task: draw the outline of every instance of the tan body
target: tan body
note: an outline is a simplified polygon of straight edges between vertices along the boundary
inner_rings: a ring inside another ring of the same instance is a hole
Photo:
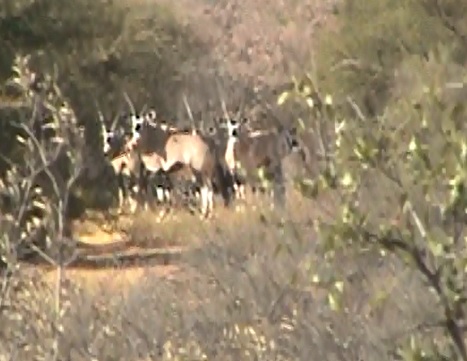
[[[227,126],[229,134],[227,147],[225,156],[227,164],[232,172],[243,175],[248,183],[252,184],[263,181],[267,178],[275,178],[275,182],[283,182],[276,177],[282,178],[282,160],[298,147],[298,141],[295,134],[295,130],[279,129],[275,130],[256,130],[254,131],[243,128],[244,124],[231,121]],[[245,190],[244,185],[237,183],[237,194],[239,198],[245,198]]]
[[[164,171],[167,171],[177,163],[181,163],[195,170],[207,175],[212,175],[215,162],[215,157],[212,153],[208,144],[204,141],[200,135],[186,134],[175,134],[170,135],[165,146],[165,160],[162,161],[162,166]]]
[[[169,130],[165,126],[150,125],[146,123],[142,125],[139,131],[133,138],[133,145],[141,155],[151,152],[155,152],[162,157],[162,170],[169,173],[174,167],[189,168],[201,186],[201,213],[206,217],[210,215],[213,209],[213,190],[212,179],[216,177],[222,185],[224,201],[228,204],[228,196],[223,184],[224,180],[220,163],[221,159],[217,156],[217,152],[214,145],[204,136],[194,131],[189,132],[185,131]]]

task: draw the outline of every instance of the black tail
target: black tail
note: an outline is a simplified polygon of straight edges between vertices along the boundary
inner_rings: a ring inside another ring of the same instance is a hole
[[[232,198],[234,181],[233,176],[229,170],[218,161],[215,168],[216,179],[216,184],[221,194],[224,201],[224,206],[227,207],[230,205]]]
[[[274,203],[277,207],[281,208],[285,207],[286,199],[285,179],[284,178],[282,163],[280,161],[272,168],[274,180],[273,185]]]

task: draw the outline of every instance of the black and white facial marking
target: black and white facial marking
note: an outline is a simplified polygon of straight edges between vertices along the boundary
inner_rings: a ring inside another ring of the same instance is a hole
[[[129,144],[136,144],[141,137],[141,132],[145,124],[150,124],[154,125],[157,117],[157,112],[153,109],[149,109],[146,113],[142,114],[134,114],[130,115],[131,133],[131,138]]]
[[[134,114],[130,116],[131,128],[132,133],[139,133],[145,120],[145,117],[142,116],[137,114]]]
[[[112,142],[115,136],[114,132],[111,131],[104,128],[104,138],[103,151],[105,155],[110,151],[112,144]]]
[[[245,117],[240,120],[234,119],[230,119],[226,121],[224,127],[227,128],[228,138],[237,141],[240,135],[241,127],[243,133],[248,133],[249,131],[248,124],[249,126],[249,119]]]
[[[140,139],[141,135],[141,131],[145,121],[147,120],[145,117],[138,114],[133,114],[130,116],[131,130],[131,138],[130,143],[135,143]]]
[[[227,133],[228,135],[228,139],[233,141],[237,141],[239,136],[239,130],[240,124],[237,120],[231,119],[226,122]]]

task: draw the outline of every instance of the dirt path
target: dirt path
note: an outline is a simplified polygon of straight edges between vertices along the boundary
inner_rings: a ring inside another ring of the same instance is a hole
[[[147,277],[166,279],[170,279],[177,276],[181,270],[179,265],[175,264],[158,264],[158,261],[133,260],[122,263],[118,261],[112,262],[112,254],[106,255],[110,260],[107,265],[87,265],[69,266],[63,271],[62,275],[66,281],[85,288],[97,290],[103,288],[108,290],[114,288],[121,291]],[[88,221],[84,221],[87,223],[83,230],[77,232],[77,236],[79,240],[88,246],[98,249],[114,243],[121,243],[123,236],[121,233],[104,231],[103,227]],[[30,266],[38,271],[48,283],[53,284],[57,278],[57,271],[49,266],[43,265]],[[143,250],[132,247],[120,252],[121,254],[138,253]],[[176,251],[179,247],[170,247],[167,251]],[[89,253],[93,253],[92,248]]]
[[[133,226],[127,219],[129,229],[134,228],[125,236],[120,232],[104,230],[109,228],[109,222],[102,219],[98,220],[83,220],[76,225],[76,234],[80,241],[89,246],[98,248],[121,242],[126,237],[145,238],[141,235],[149,235],[150,240],[156,234],[161,238],[171,240],[171,242],[159,241],[154,244],[150,242],[150,246],[141,248],[132,246],[116,252],[107,252],[104,263],[97,259],[101,255],[95,255],[91,262],[85,267],[68,267],[65,272],[66,279],[83,287],[94,289],[102,287],[123,290],[147,277],[165,279],[163,280],[179,278],[184,271],[180,258],[181,253],[196,246],[200,246],[214,234],[218,237],[226,236],[232,237],[246,227],[257,227],[256,223],[264,222],[264,217],[269,218],[267,207],[259,206],[255,208],[248,207],[242,211],[235,211],[218,208],[215,220],[200,223],[198,217],[175,212],[172,218],[163,223],[154,223],[154,217],[150,214],[139,215],[133,219]],[[292,205],[288,212],[288,216],[299,222],[305,222],[317,211],[301,198],[294,194],[290,198]],[[56,271],[43,268],[46,280],[52,282],[56,279]],[[161,252],[160,257],[151,253]],[[115,223],[121,225],[122,221],[118,219]],[[131,253],[137,255],[130,259]],[[134,223],[140,224],[135,228]],[[141,256],[149,253],[148,257]]]

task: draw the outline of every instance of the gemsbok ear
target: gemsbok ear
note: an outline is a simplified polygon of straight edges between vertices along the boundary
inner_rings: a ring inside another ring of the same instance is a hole
[[[167,122],[168,121],[162,120],[158,123],[158,126],[164,131],[169,131],[170,127]]]
[[[217,132],[215,127],[214,126],[210,126],[207,130],[208,135],[212,135],[211,136],[216,134],[216,132]]]
[[[225,128],[227,124],[227,120],[223,117],[218,117],[220,118],[214,118],[214,123],[218,125],[219,127],[224,128]]]
[[[146,119],[150,121],[155,121],[157,117],[157,114],[155,110],[154,109],[150,109],[147,113],[146,115]]]

